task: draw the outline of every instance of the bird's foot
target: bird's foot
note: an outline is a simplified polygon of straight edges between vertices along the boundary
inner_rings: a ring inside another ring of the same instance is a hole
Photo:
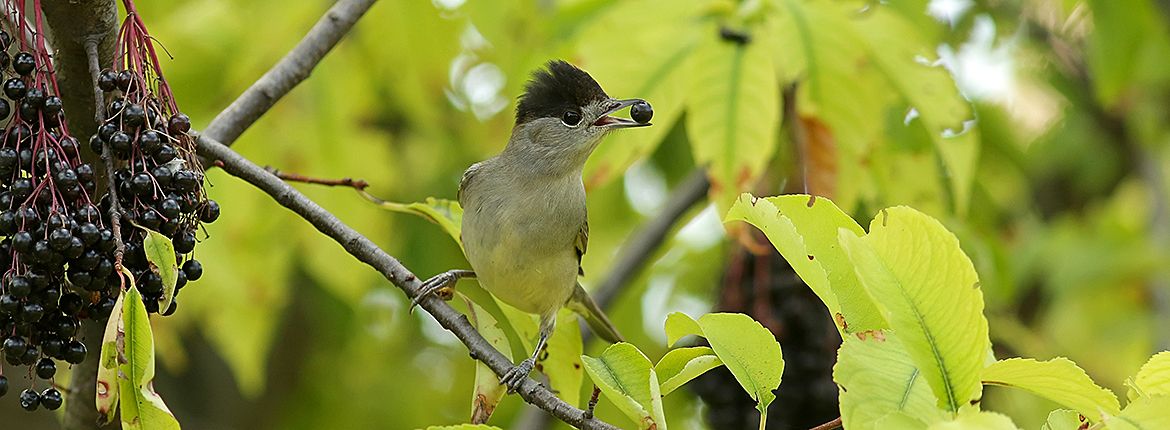
[[[531,357],[524,360],[511,369],[500,378],[500,384],[508,386],[508,393],[515,393],[521,383],[526,379],[533,369],[535,365],[535,360]]]
[[[409,313],[425,298],[433,294],[437,294],[443,300],[450,300],[453,296],[454,290],[451,286],[459,279],[454,271],[447,271],[434,276],[424,282],[420,288],[421,292],[410,301]]]

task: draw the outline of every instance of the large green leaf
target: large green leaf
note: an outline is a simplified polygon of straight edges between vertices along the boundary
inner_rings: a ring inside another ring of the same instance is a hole
[[[1112,417],[1106,417],[1104,422],[1110,430],[1150,430],[1170,428],[1170,396],[1156,396],[1137,399],[1128,405],[1119,415]]]
[[[103,336],[97,372],[95,401],[97,410],[100,416],[99,421],[104,424],[113,422],[117,410],[120,397],[120,391],[118,378],[119,362],[119,353],[124,349],[125,339],[124,323],[122,316],[126,293],[120,291],[113,310],[107,321]]]
[[[540,365],[540,369],[549,379],[549,383],[554,392],[563,400],[571,404],[579,404],[581,387],[585,376],[581,364],[580,358],[583,353],[583,342],[581,336],[581,327],[578,315],[566,307],[558,311],[556,328],[547,345],[547,357]]]
[[[924,423],[931,423],[947,419],[946,413],[937,407],[937,401],[920,372],[893,331],[869,331],[844,336],[834,371],[834,379],[841,389],[839,401],[843,425],[850,429],[882,429],[876,425],[878,419],[889,414],[901,413]]]
[[[592,380],[615,406],[638,425],[639,429],[667,429],[664,417],[658,380],[649,360],[632,344],[622,342],[610,346],[597,358],[582,355],[581,359]]]
[[[1170,351],[1162,351],[1151,357],[1141,368],[1129,384],[1134,392],[1134,396],[1130,396],[1131,400],[1140,397],[1144,397],[1160,395],[1170,395]]]
[[[161,277],[163,285],[163,294],[158,306],[160,310],[167,310],[174,298],[174,292],[177,282],[179,269],[173,244],[166,236],[149,229],[145,229],[147,233],[143,243],[143,250],[151,270]]]
[[[161,430],[166,429],[180,429],[179,423],[158,394],[154,392],[152,383],[155,370],[154,344],[148,315],[139,292],[132,285],[124,294],[122,314],[122,322],[124,333],[122,349],[119,355],[118,378],[120,393],[119,407],[123,429]]]
[[[649,155],[667,135],[683,111],[685,98],[690,92],[684,66],[697,44],[699,11],[704,2],[692,0],[618,2],[584,30],[578,38],[582,65],[614,98],[645,98],[654,108],[653,126],[636,132],[612,133],[590,156],[584,174],[585,180],[590,186],[602,184],[620,175],[634,162]],[[614,31],[634,28],[638,31]],[[656,19],[647,20],[650,15]]]
[[[746,193],[741,195],[726,216],[725,221],[740,220],[748,222],[763,231],[773,245],[785,258],[793,268],[826,305],[839,330],[846,333],[880,329],[888,326],[869,294],[861,285],[845,252],[837,243],[838,229],[845,229],[857,235],[864,234],[864,230],[830,200],[806,195],[791,195],[763,198],[757,198]]]
[[[1087,417],[1092,417],[1094,421],[1100,420],[1104,414],[1115,415],[1120,411],[1120,404],[1115,394],[1093,382],[1085,372],[1072,361],[1062,357],[1042,362],[1032,359],[1014,358],[997,361],[983,369],[981,376],[984,384],[997,385],[1024,389],[1075,410]]]
[[[700,42],[686,67],[688,75],[691,79],[687,101],[686,131],[690,140],[693,156],[697,164],[709,166],[708,173],[711,178],[710,194],[723,211],[729,207],[741,190],[748,189],[762,172],[764,167],[776,150],[777,128],[779,124],[780,100],[779,88],[766,45],[761,43],[750,43],[743,45],[722,41],[715,37],[716,29],[712,27],[703,31],[711,35],[710,39]]]
[[[974,130],[965,130],[965,122],[974,119],[971,105],[960,93],[949,71],[940,64],[922,64],[935,58],[936,45],[921,37],[919,30],[895,11],[877,6],[873,11],[854,21],[860,38],[877,67],[897,91],[918,114],[918,118],[930,136],[947,172],[945,180],[949,182],[955,209],[958,213],[965,213],[977,162],[979,141]]]
[[[711,348],[705,347],[688,347],[671,350],[659,360],[654,369],[661,381],[660,390],[663,396],[667,395],[684,384],[710,370],[722,365],[721,361]]]
[[[773,391],[780,385],[783,373],[784,363],[780,346],[771,332],[747,315],[735,313],[715,313],[703,315],[697,321],[680,312],[674,312],[667,316],[666,328],[669,343],[673,343],[683,336],[689,334],[695,334],[705,337],[715,353],[753,400],[757,401],[757,408],[765,420],[767,407],[775,398]]]
[[[360,191],[362,196],[386,210],[417,215],[440,226],[446,233],[462,247],[461,238],[461,222],[463,210],[457,201],[430,197],[426,198],[424,202],[405,203],[389,202],[376,197],[364,191]]]
[[[883,210],[870,224],[870,233],[862,238],[847,230],[840,230],[839,239],[854,264],[858,277],[882,310],[939,401],[939,406],[956,414],[963,405],[981,398],[980,374],[989,345],[987,321],[983,315],[983,300],[976,273],[970,261],[960,248],[956,237],[933,218],[907,207],[894,207]]]
[[[500,400],[506,395],[506,387],[499,382],[499,378],[485,363],[476,360],[475,384],[472,396],[472,409],[471,422],[476,423],[484,423],[491,416]],[[486,310],[464,296],[468,311],[469,319],[479,333],[494,347],[512,361],[511,349],[509,341],[505,331],[501,328],[499,322]]]

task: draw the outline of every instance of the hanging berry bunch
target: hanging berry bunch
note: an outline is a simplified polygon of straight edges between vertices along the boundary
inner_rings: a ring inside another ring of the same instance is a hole
[[[203,188],[204,171],[196,154],[194,138],[189,134],[191,126],[188,116],[180,112],[172,93],[163,76],[153,42],[130,0],[123,0],[128,14],[120,29],[113,67],[102,71],[97,83],[106,96],[105,120],[91,140],[92,149],[100,154],[107,146],[120,166],[114,173],[113,181],[124,221],[121,225],[122,240],[125,246],[123,266],[132,273],[148,312],[171,315],[178,305],[173,296],[164,298],[164,280],[151,266],[144,251],[144,240],[148,230],[160,233],[172,242],[180,268],[174,294],[189,281],[197,280],[203,274],[200,262],[192,258],[201,224],[216,221],[220,210],[216,202],[207,198]],[[160,303],[167,303],[165,310],[160,308]]]
[[[98,208],[92,201],[96,188],[94,168],[80,159],[78,142],[68,131],[51,57],[44,40],[40,0],[32,2],[32,14],[25,14],[26,1],[5,0],[16,28],[5,26],[0,32],[0,78],[3,96],[0,100],[0,229],[0,320],[1,352],[6,365],[0,365],[0,397],[8,391],[9,378],[3,374],[19,366],[31,366],[29,373],[46,380],[54,376],[59,362],[80,363],[88,351],[76,337],[82,318],[103,318],[109,315],[115,303],[107,288],[114,273],[111,256],[115,238],[104,222]],[[38,408],[57,409],[62,403],[61,393],[51,386],[37,392],[36,380],[18,396],[21,406],[30,411]]]

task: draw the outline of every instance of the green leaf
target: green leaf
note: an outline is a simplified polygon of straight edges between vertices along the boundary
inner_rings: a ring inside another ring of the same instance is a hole
[[[857,235],[865,234],[863,228],[842,211],[830,200],[806,195],[788,195],[775,197],[757,198],[746,193],[741,195],[726,216],[725,221],[739,220],[747,222],[762,230],[776,249],[783,255],[796,272],[825,304],[840,331],[848,333],[886,328],[887,324],[869,294],[861,285],[845,252],[837,243],[838,229],[845,229]]]
[[[1139,397],[1145,397],[1161,395],[1170,395],[1170,351],[1162,351],[1151,357],[1141,368],[1133,379],[1130,385],[1135,395],[1129,397],[1131,400]]]
[[[972,107],[959,91],[949,71],[940,64],[922,64],[923,59],[935,58],[936,46],[921,36],[917,28],[894,11],[879,6],[855,22],[861,41],[867,48],[874,63],[896,90],[918,113],[918,118],[930,136],[947,172],[943,179],[949,182],[956,212],[960,214],[966,213],[979,152],[979,140],[974,130],[965,130],[965,122],[974,119]]]
[[[681,0],[668,2],[617,2],[583,31],[577,39],[582,66],[612,95],[619,98],[645,98],[654,108],[653,126],[633,133],[613,133],[589,157],[584,174],[585,182],[591,187],[603,184],[622,175],[633,162],[646,157],[662,142],[682,114],[689,83],[684,66],[695,49],[700,31],[679,26],[694,26],[704,1]],[[615,28],[637,28],[639,31],[614,31]],[[646,16],[654,16],[655,20],[646,20]]]
[[[839,401],[843,425],[850,429],[877,429],[898,427],[876,425],[879,418],[896,413],[901,413],[925,424],[947,419],[947,414],[936,406],[937,400],[898,337],[893,331],[869,331],[844,336],[833,374],[834,379],[840,387]]]
[[[1082,424],[1081,419],[1081,414],[1075,411],[1066,409],[1059,409],[1051,411],[1040,430],[1079,430]]]
[[[1115,417],[1106,417],[1104,422],[1110,430],[1149,430],[1170,428],[1170,406],[1170,396],[1156,396],[1137,399],[1131,403]]]
[[[703,336],[702,329],[694,319],[682,312],[671,312],[668,316],[665,322],[664,329],[667,336],[667,345],[673,345],[685,336],[692,335]]]
[[[503,430],[498,427],[484,424],[457,424],[459,425],[439,426],[428,426],[425,430]]]
[[[168,429],[179,429],[180,425],[161,398],[153,389],[152,383],[155,370],[155,362],[153,340],[149,318],[137,288],[132,285],[125,293],[122,312],[122,323],[124,330],[124,349],[119,357],[118,376],[120,391],[120,399],[119,404],[123,429],[141,429],[145,430]]]
[[[894,207],[882,211],[871,223],[869,235],[859,237],[850,231],[840,230],[839,239],[854,265],[859,279],[875,300],[938,399],[941,408],[957,413],[960,407],[981,397],[980,374],[989,345],[987,321],[983,315],[983,301],[977,275],[970,261],[960,248],[956,237],[933,218],[906,207]]]
[[[584,371],[581,365],[580,358],[583,353],[583,345],[580,322],[577,314],[567,308],[563,308],[558,312],[556,327],[547,344],[547,358],[540,363],[541,370],[549,379],[550,388],[563,400],[571,404],[579,404],[581,388],[584,378]]]
[[[113,422],[118,408],[120,390],[118,380],[119,359],[119,355],[124,349],[125,334],[123,320],[123,305],[126,294],[120,291],[114,307],[107,321],[103,335],[96,381],[96,392],[95,396],[96,408],[100,416],[98,421],[104,425]]]
[[[1075,410],[1081,414],[1096,421],[1102,419],[1102,414],[1115,415],[1120,411],[1120,404],[1115,394],[1110,391],[1095,384],[1083,370],[1070,360],[1059,357],[1051,360],[1042,362],[1032,359],[1013,358],[997,361],[983,369],[981,377],[984,384],[1004,386],[1023,389]]]
[[[506,387],[500,384],[498,377],[485,363],[476,360],[475,383],[472,398],[472,409],[471,422],[476,423],[484,423],[491,416],[500,400],[506,395]],[[468,315],[469,319],[479,333],[494,347],[512,361],[511,348],[506,333],[500,326],[499,322],[487,311],[465,296],[463,296],[468,308]]]
[[[997,413],[972,409],[964,409],[954,420],[937,422],[929,427],[930,430],[1015,430],[1019,428],[1005,415]]]
[[[460,234],[461,230],[461,222],[463,211],[458,201],[427,197],[424,202],[406,203],[389,202],[380,199],[364,191],[359,191],[363,197],[373,202],[382,208],[390,211],[417,215],[440,226],[450,237],[462,246]]]
[[[780,346],[771,332],[747,315],[735,313],[712,313],[700,317],[698,324],[716,354],[753,400],[757,401],[757,409],[766,414],[767,407],[775,398],[773,391],[780,385],[784,367],[784,363]]]
[[[686,68],[692,80],[688,87],[686,129],[696,164],[709,166],[708,173],[711,180],[710,194],[723,212],[727,209],[741,190],[747,189],[757,179],[776,150],[780,107],[779,89],[771,59],[763,43],[736,44],[722,41],[715,37],[717,29],[711,26],[702,30],[711,37],[700,43]]]
[[[174,298],[174,292],[178,278],[178,265],[173,244],[166,236],[149,229],[144,229],[147,233],[143,243],[143,250],[151,270],[162,278],[163,288],[163,293],[159,303],[159,310],[167,310]]]
[[[899,412],[894,412],[881,417],[874,421],[871,428],[878,429],[920,430],[924,430],[928,427],[924,422],[905,413]]]
[[[661,382],[660,391],[663,396],[667,395],[684,384],[710,370],[722,365],[722,361],[716,356],[711,348],[705,347],[689,347],[675,349],[670,351],[659,360],[654,369]]]
[[[611,402],[628,417],[636,423],[640,429],[666,429],[666,422],[664,417],[658,380],[649,360],[632,344],[622,342],[610,346],[597,358],[582,355],[581,359],[591,378]]]

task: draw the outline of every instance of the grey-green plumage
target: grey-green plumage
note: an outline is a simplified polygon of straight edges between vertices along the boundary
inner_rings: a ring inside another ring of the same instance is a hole
[[[465,253],[474,273],[463,271],[446,272],[426,282],[430,290],[445,286],[462,277],[476,277],[483,287],[507,304],[540,317],[541,336],[533,356],[526,359],[500,380],[511,388],[527,377],[539,352],[552,332],[558,310],[566,306],[582,315],[599,337],[611,342],[622,341],[621,336],[577,281],[581,268],[581,259],[587,250],[589,229],[582,172],[585,161],[607,133],[615,129],[648,125],[608,115],[635,103],[646,103],[639,99],[617,100],[610,98],[588,74],[565,62],[555,61],[534,74],[518,104],[517,119],[507,146],[499,155],[471,166],[465,173],[459,187],[459,201],[463,208],[462,239]]]

